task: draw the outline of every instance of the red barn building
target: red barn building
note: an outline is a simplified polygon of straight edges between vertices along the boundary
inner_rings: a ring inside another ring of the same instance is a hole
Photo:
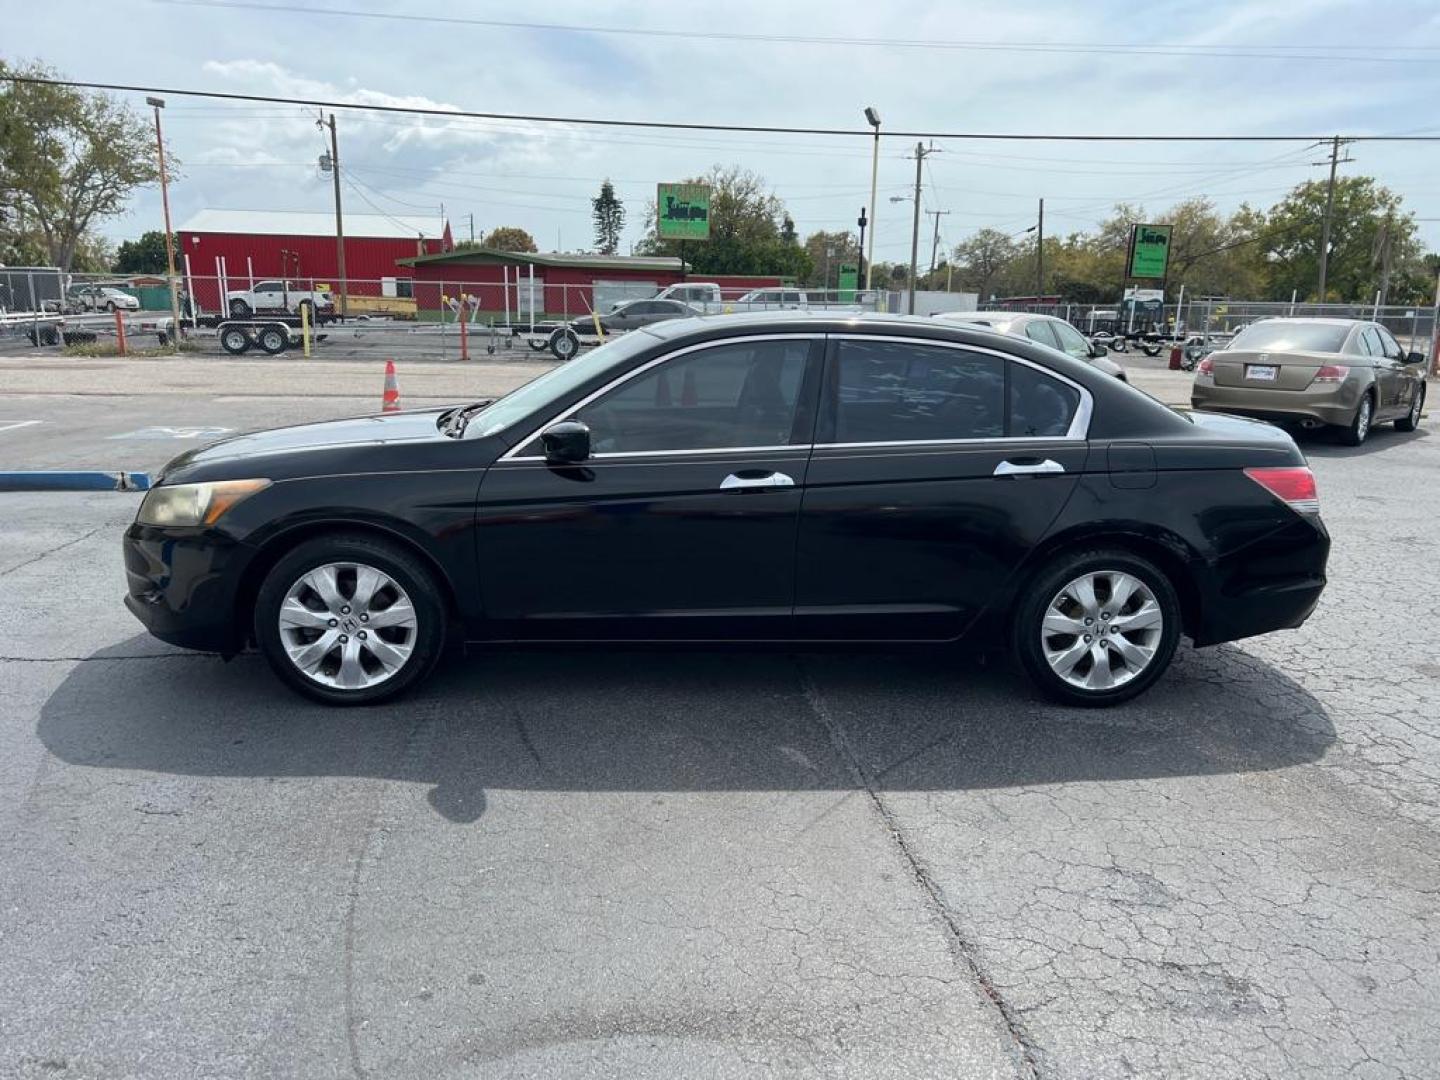
[[[532,291],[536,318],[580,317],[595,309],[607,313],[616,301],[648,297],[668,285],[686,281],[716,283],[726,299],[733,299],[752,289],[783,284],[779,276],[714,275],[692,271],[683,275],[680,260],[674,257],[605,255],[586,253],[520,253],[478,248],[401,259],[402,272],[413,273],[413,292],[421,318],[442,310],[442,298],[467,294],[478,300],[480,310],[488,315],[508,314],[519,322],[529,317]]]
[[[202,210],[179,227],[177,234],[192,293],[203,310],[221,310],[221,277],[229,290],[248,288],[253,280],[287,278],[309,287],[324,285],[338,290],[339,277],[333,212]],[[362,296],[409,296],[410,268],[397,266],[397,260],[441,253],[451,247],[449,227],[435,217],[344,213],[347,293]]]

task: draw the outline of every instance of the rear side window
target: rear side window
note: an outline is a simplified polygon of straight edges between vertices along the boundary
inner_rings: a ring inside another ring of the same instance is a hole
[[[1025,335],[1032,340],[1052,348],[1058,348],[1058,342],[1049,324],[1043,321],[1037,320],[1025,324]]]
[[[1009,434],[1013,437],[1056,437],[1066,435],[1080,402],[1080,394],[1075,388],[1023,364],[1011,363],[1010,368],[1009,399]]]
[[[956,349],[894,342],[842,340],[838,343],[834,382],[835,418],[834,443],[956,440],[1003,436],[1005,424],[1005,361],[999,357]]]

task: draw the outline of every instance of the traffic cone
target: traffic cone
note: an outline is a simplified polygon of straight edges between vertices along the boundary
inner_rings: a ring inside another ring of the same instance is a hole
[[[382,412],[392,412],[401,410],[401,406],[395,367],[393,360],[387,360],[385,370],[385,377],[382,401]]]

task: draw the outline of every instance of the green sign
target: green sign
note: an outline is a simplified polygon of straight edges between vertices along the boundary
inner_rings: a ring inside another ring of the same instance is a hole
[[[1133,227],[1129,263],[1129,277],[1140,279],[1163,279],[1166,275],[1171,235],[1171,225],[1138,224]]]
[[[838,269],[837,285],[839,292],[838,298],[840,302],[850,303],[854,301],[854,293],[858,286],[858,265],[850,263],[841,263]]]
[[[710,187],[700,184],[675,184],[659,183],[657,195],[657,229],[660,240],[708,240],[710,233]]]

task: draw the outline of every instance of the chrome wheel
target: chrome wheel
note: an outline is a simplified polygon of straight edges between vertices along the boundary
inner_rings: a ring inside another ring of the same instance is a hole
[[[389,680],[409,662],[417,640],[418,620],[412,600],[395,579],[370,565],[336,561],[305,572],[288,590],[279,609],[278,624],[281,643],[292,665],[304,675],[323,686],[344,690],[367,689]]]
[[[1069,685],[1085,690],[1108,690],[1125,685],[1149,667],[1161,642],[1165,625],[1162,610],[1152,590],[1137,577],[1124,572],[1103,570],[1082,574],[1059,591],[1046,607],[1040,632],[1042,653],[1052,671]]]
[[[1423,405],[1423,392],[1417,392],[1414,397],[1410,411],[1409,418],[1409,422],[1412,429],[1419,426],[1422,413]]]
[[[1357,441],[1363,441],[1367,435],[1371,423],[1372,411],[1371,399],[1368,395],[1363,398],[1358,410],[1355,422],[1355,436]]]

